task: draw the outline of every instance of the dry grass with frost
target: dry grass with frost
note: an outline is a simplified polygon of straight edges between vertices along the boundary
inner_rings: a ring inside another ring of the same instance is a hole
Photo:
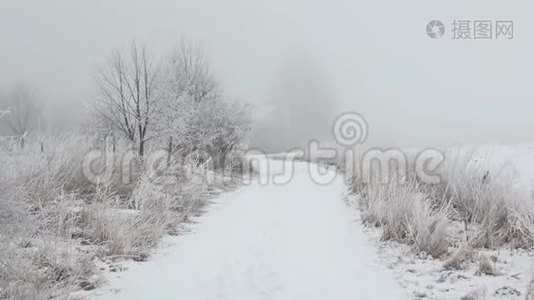
[[[0,150],[0,250],[0,299],[43,299],[67,295],[74,290],[95,288],[98,283],[98,272],[95,268],[95,260],[132,258],[145,259],[150,249],[155,246],[163,235],[175,233],[181,222],[200,212],[205,205],[209,195],[209,188],[204,170],[192,160],[185,161],[190,176],[176,176],[180,171],[171,176],[149,177],[137,159],[133,165],[132,182],[124,184],[121,174],[116,172],[96,184],[89,182],[82,174],[82,160],[88,151],[105,147],[95,136],[70,134],[59,137],[41,137],[31,142],[23,149]],[[128,144],[119,144],[116,150],[119,157],[128,150]],[[183,161],[173,161],[174,169],[184,168]],[[162,181],[171,178],[169,182]]]

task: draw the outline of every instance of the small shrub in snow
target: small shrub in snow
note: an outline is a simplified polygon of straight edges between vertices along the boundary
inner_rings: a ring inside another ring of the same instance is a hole
[[[469,246],[469,245],[465,244],[454,250],[452,254],[447,259],[445,262],[443,267],[446,269],[452,269],[459,270],[464,268],[466,263],[467,262],[473,259],[474,253],[473,249]]]
[[[13,248],[3,248],[0,254],[0,264],[3,266],[0,269],[0,299],[45,299],[63,296],[67,294],[71,291],[78,288],[81,283],[91,281],[91,277],[94,273],[93,266],[90,255],[79,253],[70,245],[61,241],[53,242],[49,241],[43,242],[39,241],[38,246],[22,250]]]
[[[490,259],[489,257],[484,254],[479,254],[478,258],[477,259],[477,273],[483,275],[496,276],[497,274],[495,267],[493,263]]]
[[[429,200],[413,201],[413,215],[411,219],[408,223],[409,238],[416,248],[434,257],[439,257],[446,253],[450,244],[448,234],[449,218],[449,207],[443,207],[433,208]]]
[[[533,245],[531,237],[532,228],[530,220],[534,217],[534,211],[529,200],[519,196],[514,190],[514,170],[510,166],[505,165],[498,168],[490,164],[490,158],[475,160],[473,153],[464,153],[457,150],[451,150],[445,157],[447,158],[440,169],[442,180],[440,185],[433,187],[435,193],[443,195],[443,199],[449,199],[455,212],[461,221],[476,229],[469,239],[473,247],[494,248],[509,243],[516,247],[528,247]]]
[[[409,180],[405,182],[400,182],[396,180],[392,180],[386,184],[373,181],[365,186],[366,192],[360,195],[360,203],[363,207],[362,217],[364,221],[375,226],[380,226],[384,229],[382,239],[403,242],[413,245],[416,251],[424,252],[434,257],[439,257],[447,251],[449,246],[448,230],[449,220],[449,208],[436,206],[421,192],[421,187],[416,180]],[[363,185],[355,181],[352,186],[362,190]]]

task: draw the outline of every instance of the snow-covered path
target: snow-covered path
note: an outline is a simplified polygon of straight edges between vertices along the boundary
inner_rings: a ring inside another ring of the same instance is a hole
[[[121,274],[121,278],[111,278],[108,288],[118,289],[117,293],[109,292],[98,299],[180,299],[189,300],[212,299],[323,299],[327,300],[358,299],[405,299],[405,295],[393,278],[393,274],[379,263],[375,249],[370,245],[351,211],[343,204],[342,195],[344,189],[342,177],[337,178],[333,183],[323,186],[314,183],[308,174],[306,163],[298,163],[294,176],[288,184],[281,186],[271,185],[263,186],[255,182],[234,192],[223,195],[196,224],[193,233],[173,238],[171,246],[148,262],[134,267]]]

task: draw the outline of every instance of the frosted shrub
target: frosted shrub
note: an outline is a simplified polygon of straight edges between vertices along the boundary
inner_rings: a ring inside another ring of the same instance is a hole
[[[443,255],[448,249],[450,243],[447,231],[449,224],[449,211],[448,207],[435,206],[431,200],[427,199],[416,180],[409,180],[405,182],[400,182],[396,180],[392,180],[385,184],[373,181],[366,185],[359,182],[353,182],[353,187],[361,190],[363,185],[367,191],[361,194],[360,203],[363,207],[363,220],[375,226],[381,226],[383,230],[382,238],[386,240],[393,240],[413,245],[416,251],[421,251],[436,257]]]
[[[478,157],[472,152],[462,152],[457,149],[453,149],[446,155],[447,159],[442,166],[441,171],[443,182],[436,187],[443,199],[450,199],[456,215],[461,221],[474,229],[470,240],[471,246],[490,248],[498,247],[508,243],[515,247],[529,247],[533,245],[531,236],[534,211],[530,199],[525,199],[524,195],[518,194],[514,189],[515,171],[513,166],[492,164],[491,157],[486,155],[482,158]]]
[[[383,227],[383,238],[413,244],[415,248],[436,257],[443,255],[450,245],[448,230],[452,222],[460,222],[467,228],[465,241],[472,247],[494,248],[508,244],[512,246],[529,248],[534,245],[534,207],[531,200],[514,190],[515,171],[510,165],[493,165],[487,156],[482,157],[474,155],[474,152],[452,149],[445,155],[446,159],[440,167],[441,182],[437,185],[427,184],[410,175],[404,177],[402,181],[390,180],[385,184],[375,180],[364,182],[355,174],[348,191],[359,195],[363,218],[367,223]]]
[[[413,201],[413,216],[408,222],[408,239],[414,244],[415,248],[428,254],[434,257],[439,257],[446,253],[450,245],[448,233],[448,228],[450,225],[449,218],[449,211],[448,207],[443,207],[433,208],[431,202],[427,200]]]

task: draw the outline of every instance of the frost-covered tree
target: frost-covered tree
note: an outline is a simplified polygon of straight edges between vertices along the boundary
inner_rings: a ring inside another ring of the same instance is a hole
[[[225,99],[220,86],[213,75],[200,45],[195,45],[188,41],[183,40],[180,48],[164,61],[165,70],[164,81],[164,114],[161,119],[160,132],[172,140],[173,151],[177,151],[182,155],[187,155],[195,152],[213,159],[216,167],[223,167],[226,156],[234,150],[244,140],[249,128],[248,108],[244,105]]]
[[[162,60],[156,68],[144,48],[139,49],[134,43],[127,57],[120,53],[116,53],[111,57],[108,68],[99,74],[98,81],[100,95],[95,104],[96,115],[104,128],[113,128],[121,132],[129,139],[139,145],[139,154],[143,155],[146,142],[151,139],[181,156],[185,156],[195,153],[214,160],[216,165],[223,166],[226,155],[231,152],[243,141],[248,128],[248,112],[245,106],[226,99],[223,95],[222,90],[212,73],[201,46],[183,40],[179,48]]]
[[[7,134],[11,135],[19,139],[20,146],[24,147],[28,136],[31,132],[37,129],[42,121],[42,110],[36,99],[34,87],[27,83],[18,83],[13,88],[9,94],[2,96],[0,107],[4,108],[0,113],[5,118],[2,118],[2,126]]]
[[[100,93],[94,104],[94,112],[101,122],[121,132],[133,143],[137,144],[139,156],[144,156],[146,142],[151,138],[152,132],[151,128],[155,123],[154,119],[158,117],[159,100],[157,84],[158,69],[155,65],[152,58],[148,53],[145,47],[141,47],[133,42],[128,52],[116,52],[111,55],[107,67],[98,73],[97,82]]]
[[[213,159],[216,168],[223,168],[228,154],[235,150],[244,140],[249,129],[249,123],[248,108],[242,104],[215,98],[200,102],[196,102],[192,101],[188,103],[188,113],[184,115],[183,122],[174,132],[171,136],[178,142],[176,145],[181,152],[185,154],[196,152],[206,155]]]
[[[205,57],[202,45],[194,43],[183,38],[179,48],[175,50],[169,58],[165,62],[167,80],[172,96],[185,98],[200,102],[218,97],[220,92],[220,88],[213,75],[210,69],[209,63]]]

